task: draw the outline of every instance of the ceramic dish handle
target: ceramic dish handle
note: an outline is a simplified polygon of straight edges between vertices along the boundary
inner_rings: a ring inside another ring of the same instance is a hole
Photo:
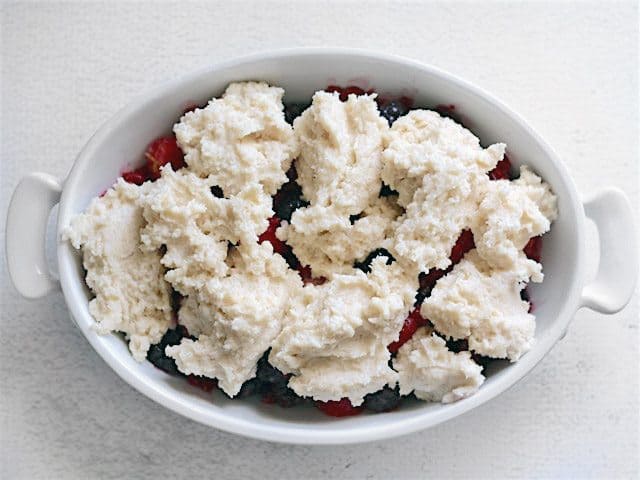
[[[15,190],[9,206],[6,227],[6,252],[9,272],[14,285],[20,294],[28,298],[39,298],[54,290],[59,288],[59,282],[52,275],[47,264],[45,249],[47,222],[51,210],[59,201],[62,189],[61,183],[55,178],[49,175],[41,173],[33,173],[22,179]]]
[[[586,286],[582,292],[581,305],[602,313],[615,313],[621,310],[630,300],[634,291],[638,273],[638,248],[632,208],[625,194],[620,190],[613,188],[608,188],[593,195],[584,202],[585,214],[594,221],[598,230],[600,241],[600,260],[597,274],[593,282]]]

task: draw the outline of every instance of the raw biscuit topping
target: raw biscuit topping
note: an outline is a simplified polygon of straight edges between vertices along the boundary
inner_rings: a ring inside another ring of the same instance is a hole
[[[71,222],[64,234],[82,252],[87,284],[95,296],[88,305],[100,333],[123,332],[137,361],[146,358],[169,373],[186,375],[190,383],[208,391],[218,386],[230,398],[260,393],[264,402],[290,406],[312,399],[323,412],[337,416],[392,409],[409,393],[427,401],[452,402],[473,394],[484,382],[482,358],[504,358],[516,362],[534,343],[535,319],[523,290],[528,282],[541,282],[540,239],[557,216],[556,200],[549,186],[524,165],[517,180],[509,180],[510,164],[502,142],[484,148],[472,131],[432,110],[408,110],[406,101],[385,101],[356,87],[315,93],[310,107],[295,105],[284,112],[283,89],[260,82],[231,83],[221,97],[185,114],[173,128],[175,136],[157,139],[148,147],[146,165],[126,174]]]

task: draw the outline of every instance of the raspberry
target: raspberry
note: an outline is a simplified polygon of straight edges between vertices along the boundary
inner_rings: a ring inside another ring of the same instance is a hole
[[[204,108],[194,103],[188,103],[183,110],[183,115],[192,111],[194,111],[199,108]]]
[[[193,375],[187,375],[187,382],[191,385],[199,388],[208,393],[215,389],[217,386],[217,380],[205,377]]]
[[[505,179],[509,179],[510,177],[511,162],[507,155],[505,154],[503,159],[498,162],[495,168],[488,173],[490,179],[494,180]]]
[[[452,249],[451,253],[450,258],[453,264],[457,264],[463,257],[465,253],[466,253],[475,247],[474,238],[472,232],[469,230],[463,230],[460,235],[456,243]]]
[[[147,167],[150,178],[154,180],[160,178],[160,171],[161,167],[169,163],[171,164],[173,169],[177,170],[185,166],[184,158],[183,154],[178,145],[175,137],[160,137],[153,141],[147,148],[145,155],[147,162]]]
[[[270,242],[273,248],[274,252],[282,254],[286,251],[286,245],[283,241],[279,240],[276,236],[276,231],[280,224],[280,218],[274,216],[269,219],[269,225],[266,231],[261,234],[258,239],[258,243],[262,243],[266,241]]]
[[[456,111],[456,106],[453,104],[439,104],[433,109],[437,112],[443,117],[449,118],[464,127],[463,117]]]
[[[450,256],[452,264],[447,270],[431,269],[427,274],[421,273],[419,277],[420,286],[416,296],[415,306],[421,305],[425,298],[429,297],[433,288],[436,284],[437,280],[452,270],[453,266],[459,262],[464,256],[469,251],[475,247],[473,235],[470,230],[463,230],[452,249]]]
[[[434,287],[437,281],[445,275],[446,271],[433,268],[427,274],[421,273],[419,277],[420,287],[421,289],[432,288]]]
[[[375,250],[368,254],[366,258],[361,262],[356,261],[353,267],[359,269],[368,274],[371,270],[371,264],[373,260],[379,256],[385,256],[387,259],[385,263],[389,266],[395,259],[385,248],[380,248]]]
[[[383,389],[377,392],[366,395],[364,399],[364,407],[367,409],[377,413],[382,412],[387,412],[396,409],[400,403],[399,387],[393,389],[387,386],[386,385]]]
[[[352,416],[360,414],[364,409],[361,407],[354,407],[348,398],[344,398],[338,401],[329,401],[325,402],[319,401],[316,402],[316,407],[328,416],[339,417]]]
[[[450,118],[454,120],[456,120],[456,114],[455,110],[456,108],[454,104],[439,104],[433,109],[437,112],[441,115],[441,116]]]
[[[310,283],[314,285],[321,285],[326,282],[326,278],[321,276],[322,277],[313,277],[311,268],[307,265],[305,266],[299,265],[297,269],[304,284]]]
[[[352,86],[342,87],[335,85],[330,85],[324,90],[331,93],[335,92],[339,93],[339,97],[341,101],[346,101],[351,93],[352,94],[359,96],[359,95],[370,94],[374,93],[373,88],[365,92],[362,88],[356,86]]]
[[[305,284],[310,283],[317,285],[323,284],[327,279],[324,277],[313,277],[310,266],[302,266],[294,255],[290,246],[277,238],[275,233],[280,224],[280,219],[276,216],[274,216],[269,219],[269,225],[266,231],[261,234],[258,239],[259,243],[266,241],[271,243],[275,252],[283,256],[291,268],[298,270],[299,273],[302,279]]]
[[[389,344],[388,349],[391,353],[396,353],[400,347],[410,339],[419,327],[423,326],[428,324],[428,320],[424,319],[421,315],[418,308],[415,308],[405,320],[402,328],[399,334],[399,339],[396,341]]]
[[[409,110],[413,107],[414,103],[414,99],[410,97],[406,96],[403,95],[398,98],[398,102],[407,110]]]
[[[122,173],[122,177],[126,182],[131,183],[138,185],[142,185],[145,181],[149,179],[148,173],[145,165],[135,170]]]
[[[428,298],[431,294],[431,292],[436,283],[438,279],[445,275],[448,271],[437,269],[432,269],[427,273],[421,273],[419,276],[419,287],[418,291],[416,295],[416,299],[415,306],[418,307],[423,303],[424,299]]]
[[[362,88],[355,86],[348,86],[343,89],[344,94],[348,97],[349,95],[353,94],[357,96],[364,95],[366,92]]]
[[[536,237],[532,237],[525,246],[523,250],[525,254],[528,258],[540,263],[541,261],[542,239],[541,235]]]

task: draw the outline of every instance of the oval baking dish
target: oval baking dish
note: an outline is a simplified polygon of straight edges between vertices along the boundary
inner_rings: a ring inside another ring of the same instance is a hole
[[[99,355],[129,384],[160,404],[194,420],[229,432],[272,441],[306,444],[331,444],[360,442],[393,437],[429,427],[459,415],[495,397],[524,377],[565,333],[576,310],[583,306],[608,314],[621,310],[633,294],[638,264],[632,210],[624,194],[614,188],[604,189],[584,201],[580,198],[567,171],[550,147],[519,117],[490,95],[450,74],[410,60],[369,52],[341,49],[296,49],[256,55],[222,63],[186,76],[157,89],[120,111],[97,131],[78,156],[68,177],[62,181],[40,173],[27,176],[16,188],[9,209],[6,233],[8,264],[11,276],[19,292],[28,298],[40,297],[61,286],[73,320]],[[383,414],[331,419],[312,409],[282,410],[255,402],[233,402],[217,392],[210,397],[153,367],[149,362],[136,363],[119,335],[100,336],[91,328],[94,322],[87,308],[91,295],[85,284],[80,255],[66,242],[60,240],[60,232],[73,215],[83,211],[91,200],[111,185],[126,167],[136,166],[149,140],[166,133],[188,104],[202,104],[212,97],[220,94],[231,81],[260,80],[285,88],[288,102],[310,99],[312,93],[331,84],[365,83],[379,92],[413,97],[416,106],[432,107],[441,104],[452,104],[465,116],[466,124],[486,145],[496,142],[506,142],[513,165],[528,164],[549,184],[557,196],[559,215],[543,244],[545,282],[529,286],[536,309],[536,343],[516,364],[497,363],[489,368],[485,384],[473,396],[452,404],[409,403],[399,410]],[[598,275],[591,282],[586,278],[585,217],[593,218],[599,231],[601,253]],[[49,273],[43,246],[48,215],[55,204],[59,204],[57,225],[59,281]]]

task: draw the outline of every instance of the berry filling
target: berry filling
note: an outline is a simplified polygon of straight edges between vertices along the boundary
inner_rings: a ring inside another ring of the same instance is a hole
[[[147,353],[147,359],[156,367],[172,375],[182,375],[178,370],[174,359],[168,357],[165,353],[165,348],[168,346],[172,346],[177,345],[181,342],[182,338],[189,338],[189,334],[187,330],[184,326],[178,325],[175,329],[171,329],[166,332],[158,344],[151,345]]]
[[[161,137],[154,140],[147,148],[144,154],[145,160],[144,165],[134,170],[123,172],[122,177],[127,182],[140,185],[146,181],[152,181],[160,178],[161,167],[170,163],[173,169],[177,170],[186,166],[183,153],[178,145],[175,136]]]
[[[376,413],[392,411],[400,405],[401,399],[398,386],[392,389],[386,385],[383,389],[377,392],[366,395],[364,401],[363,405],[366,409]]]
[[[463,230],[456,243],[452,249],[450,256],[453,265],[459,263],[466,253],[475,248],[475,245],[473,235],[471,231],[467,229],[468,230]]]
[[[291,269],[297,270],[304,284],[321,285],[327,280],[323,277],[314,277],[309,265],[302,265],[287,243],[277,238],[276,231],[283,221],[289,222],[295,210],[310,205],[304,198],[301,186],[296,182],[297,174],[294,166],[287,172],[288,181],[284,183],[273,197],[274,216],[269,219],[268,227],[258,238],[259,243],[270,242],[273,250],[284,258]],[[451,271],[475,245],[472,232],[467,229],[462,231],[451,251],[450,257],[452,264],[447,270],[433,269],[419,275],[419,284],[414,308],[406,318],[396,341],[388,345],[388,349],[394,356],[421,326],[432,324],[420,314],[420,304],[429,297],[438,280]],[[286,375],[268,363],[269,350],[258,361],[255,377],[244,383],[236,399],[257,395],[264,404],[275,404],[286,408],[311,402],[310,399],[299,396],[288,386],[290,375]],[[145,162],[141,167],[122,173],[123,180],[137,185],[160,178],[162,166],[170,164],[175,171],[185,166],[184,156],[174,136],[159,137],[150,143],[144,154]],[[385,387],[379,391],[365,395],[363,406],[355,407],[347,397],[337,401],[314,401],[316,408],[328,416],[339,417],[358,415],[366,409],[372,412],[388,412],[397,408],[402,403],[398,387]],[[166,332],[160,341],[149,348],[147,358],[153,365],[169,374],[185,377],[188,383],[208,393],[218,388],[217,380],[194,375],[185,375],[179,371],[174,360],[165,354],[165,347],[179,345],[183,338],[192,338],[184,326],[178,325]],[[390,125],[409,112],[413,105],[413,100],[407,97],[390,98],[378,97],[377,101],[380,114]],[[364,259],[356,261],[353,266],[367,274],[371,272],[371,263],[376,257],[385,256],[387,266],[396,261],[392,254],[384,248],[378,248],[369,253]],[[491,180],[511,180],[511,163],[506,154],[488,174]],[[349,95],[362,95],[375,93],[356,86],[342,87],[330,84],[325,91],[338,93],[340,100],[347,101]],[[541,262],[542,237],[532,237],[523,249],[527,257],[537,262]],[[285,104],[285,120],[291,124],[310,105],[305,103]],[[464,339],[445,338],[447,348],[455,353],[469,350],[468,340]],[[434,109],[442,115],[460,121],[454,105],[439,105]],[[387,197],[399,194],[383,183],[378,196]],[[483,367],[493,360],[471,352],[474,360]],[[526,287],[520,293],[522,300],[530,303],[529,312],[534,308]],[[224,198],[224,193],[220,187],[214,185],[210,191],[215,197]],[[174,292],[173,308],[176,313],[179,309],[181,296]],[[349,220],[353,225],[362,215],[352,215]],[[194,105],[185,109],[185,113],[198,107]]]
[[[276,216],[282,220],[290,221],[293,213],[296,209],[307,206],[310,204],[302,198],[302,190],[300,186],[295,180],[297,177],[297,173],[293,167],[287,173],[289,181],[282,185],[273,198],[273,209]]]
[[[217,388],[217,380],[205,377],[198,376],[194,375],[188,375],[186,379],[189,384],[198,388],[208,393],[212,391]]]
[[[538,236],[530,239],[524,248],[524,252],[528,258],[533,260],[539,263],[541,262],[542,244],[542,237]]]
[[[386,257],[386,264],[390,265],[396,260],[387,250],[383,248],[379,248],[369,253],[367,257],[361,262],[357,261],[354,263],[354,267],[361,270],[365,273],[371,273],[371,264],[374,259],[380,256]]]
[[[325,414],[329,416],[338,417],[353,416],[362,413],[364,407],[354,407],[348,398],[344,398],[338,401],[328,401],[324,402],[320,401],[315,402],[316,407]]]
[[[498,162],[495,168],[488,173],[489,177],[493,180],[510,179],[511,162],[506,154],[505,154],[503,159]]]
[[[399,339],[388,346],[388,350],[392,353],[397,353],[400,347],[410,339],[419,327],[427,325],[429,322],[421,316],[419,309],[415,308],[405,320],[402,328],[399,334]]]
[[[383,103],[379,105],[380,115],[387,120],[390,126],[400,117],[408,113],[409,109],[406,105],[397,100],[392,100],[387,103]]]
[[[287,247],[285,243],[277,238],[276,231],[280,225],[280,219],[276,216],[274,216],[269,219],[269,224],[267,230],[261,234],[258,238],[258,243],[262,243],[266,241],[272,244],[274,252],[283,255],[287,249]]]

